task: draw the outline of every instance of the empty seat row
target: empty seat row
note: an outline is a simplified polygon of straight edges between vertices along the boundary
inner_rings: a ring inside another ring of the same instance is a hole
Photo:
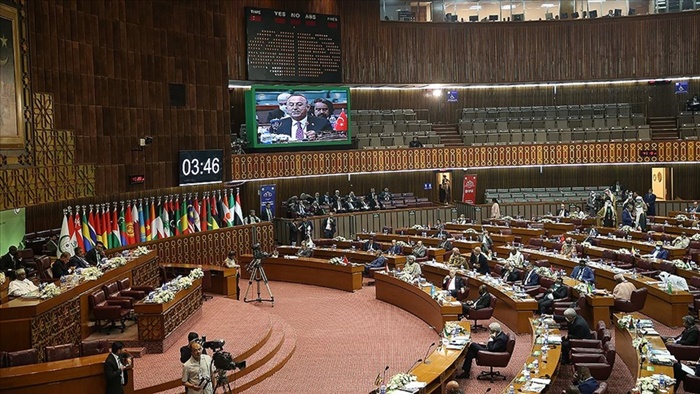
[[[551,129],[582,128],[593,128],[639,126],[646,124],[646,119],[642,116],[632,116],[634,117],[602,118],[574,118],[555,120],[556,119],[538,120],[518,120],[496,121],[477,119],[473,121],[462,121],[459,125],[460,132],[472,130],[476,132],[482,131],[495,130],[526,129],[530,128],[537,129]]]
[[[595,129],[562,130],[520,131],[510,131],[493,133],[471,134],[464,134],[462,137],[463,142],[468,145],[475,144],[522,144],[545,143],[562,143],[577,141],[611,141],[634,140],[651,140],[650,128],[619,130]]]
[[[432,130],[432,124],[427,123],[423,124],[401,124],[367,125],[359,125],[356,129],[358,134],[378,134],[409,133],[420,132],[418,131],[428,132]]]
[[[358,136],[357,141],[359,150],[366,147],[377,147],[400,146],[408,146],[414,136],[405,135],[407,136],[379,137],[380,136],[372,137]],[[441,144],[440,137],[435,135],[429,136],[417,136],[418,140],[425,146],[427,144]]]
[[[700,124],[700,111],[687,111],[685,112],[681,112],[677,118],[677,122],[678,128],[685,124]]]
[[[700,138],[700,123],[696,124],[684,124],[680,127],[679,132],[679,137],[682,139],[693,139]]]
[[[620,115],[628,117],[632,106],[628,103],[611,103],[606,104],[569,105],[551,106],[501,107],[481,108],[464,108],[462,111],[462,118],[503,118],[527,116],[542,117],[547,117],[590,116],[599,115],[616,116]]]

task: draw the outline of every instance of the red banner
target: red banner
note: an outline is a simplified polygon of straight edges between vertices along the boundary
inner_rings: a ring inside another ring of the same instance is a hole
[[[477,174],[466,174],[463,180],[463,195],[462,202],[473,204],[477,203],[476,202]]]

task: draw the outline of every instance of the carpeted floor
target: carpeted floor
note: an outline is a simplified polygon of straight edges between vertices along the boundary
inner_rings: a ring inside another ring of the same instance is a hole
[[[416,360],[423,358],[430,344],[438,339],[437,335],[426,323],[405,311],[375,299],[375,288],[365,286],[362,290],[352,293],[317,287],[279,282],[270,282],[276,301],[274,307],[268,303],[245,305],[245,315],[233,316],[226,313],[227,306],[238,301],[218,297],[205,303],[203,311],[205,318],[195,329],[211,338],[225,337],[227,332],[259,324],[268,328],[270,317],[282,320],[294,330],[296,349],[286,365],[279,371],[244,393],[366,393],[373,389],[375,377],[386,365],[390,366],[387,378],[396,373],[407,371]],[[472,379],[458,381],[467,393],[502,392],[511,380],[521,369],[531,347],[531,335],[524,334],[517,337],[515,352],[508,367],[500,370],[508,379],[492,383],[474,379],[483,368],[476,365],[472,366]],[[151,386],[153,376],[138,376],[140,364],[147,370],[158,364],[159,371],[171,370],[167,375],[178,374],[177,349],[171,349],[167,355],[148,355],[137,363],[136,379],[137,387]],[[626,393],[633,384],[632,376],[618,356],[607,393]],[[568,385],[573,374],[570,366],[562,366],[549,393],[558,393]],[[656,329],[664,335],[675,334],[681,330],[666,327],[657,322]],[[246,347],[245,343],[227,344],[227,349],[233,353]],[[489,334],[482,331],[473,335],[475,341],[484,342]],[[250,342],[261,333],[249,328]]]

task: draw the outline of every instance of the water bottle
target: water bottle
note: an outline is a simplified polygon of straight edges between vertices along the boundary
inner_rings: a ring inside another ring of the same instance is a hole
[[[379,389],[379,393],[382,394],[386,394],[386,386],[383,384],[382,384]]]
[[[535,359],[533,365],[534,363],[534,372],[533,372],[535,376],[539,376],[539,360]]]
[[[523,375],[525,379],[525,381],[529,381],[530,379],[530,373],[527,367],[527,364],[524,364],[523,373]]]
[[[511,384],[508,390],[508,394],[514,394],[515,392],[514,386],[512,385]]]
[[[434,295],[435,291],[435,287],[432,283],[431,285],[430,294],[431,298]]]

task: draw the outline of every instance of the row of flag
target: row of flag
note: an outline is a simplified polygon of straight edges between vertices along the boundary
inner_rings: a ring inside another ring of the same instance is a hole
[[[65,210],[60,235],[58,253],[67,252],[72,255],[77,246],[88,252],[100,241],[108,249],[176,236],[240,225],[244,224],[239,192],[238,188],[235,193],[229,190],[205,192],[200,200],[198,193],[185,195],[175,195],[147,198],[110,203],[75,207],[75,212],[69,207]]]

